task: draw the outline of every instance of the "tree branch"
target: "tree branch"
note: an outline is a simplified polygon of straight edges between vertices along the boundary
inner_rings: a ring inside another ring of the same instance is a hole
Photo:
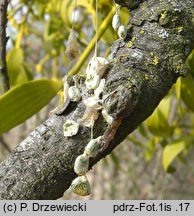
[[[133,16],[131,20],[127,38],[125,41],[119,40],[114,43],[109,57],[110,65],[105,75],[106,81],[106,85],[103,95],[110,95],[104,100],[103,105],[107,112],[115,119],[112,125],[108,126],[101,114],[95,123],[94,130],[94,137],[103,136],[102,148],[97,157],[90,159],[90,168],[109,153],[130,133],[135,129],[147,118],[148,118],[168,91],[176,81],[179,76],[186,76],[186,72],[185,61],[188,54],[192,49],[194,42],[193,14],[194,4],[193,0],[180,1],[176,0],[163,0],[159,1],[153,0],[147,0],[139,7],[132,11]],[[8,159],[1,163],[0,168],[0,199],[55,199],[62,196],[63,192],[70,186],[71,182],[76,176],[73,170],[74,162],[77,156],[83,153],[85,147],[90,139],[90,129],[83,126],[80,128],[78,134],[70,138],[63,137],[63,124],[68,119],[79,121],[83,115],[85,110],[85,106],[82,101],[78,103],[72,102],[61,115],[53,115],[44,123],[35,129],[15,150]],[[85,88],[84,79],[77,76],[77,83],[83,91]]]
[[[0,0],[0,74],[2,81],[1,81],[2,83],[4,92],[6,92],[10,88],[8,72],[7,73],[6,55],[6,46],[8,38],[6,35],[7,18],[7,14],[8,0]]]

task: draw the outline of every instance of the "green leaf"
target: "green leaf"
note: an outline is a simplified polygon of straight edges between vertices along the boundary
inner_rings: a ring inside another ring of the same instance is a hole
[[[167,172],[169,167],[173,161],[186,147],[194,142],[194,138],[192,137],[185,137],[181,138],[172,142],[171,144],[166,146],[164,149],[162,157],[162,161],[165,172],[166,170]]]
[[[121,7],[120,9],[120,13],[119,14],[121,19],[121,23],[126,26],[128,23],[130,15],[129,10],[125,7]]]
[[[184,102],[190,110],[194,112],[194,78],[190,75],[189,75],[185,78],[181,78],[181,97]]]
[[[188,69],[192,74],[194,77],[194,49],[193,49],[189,56],[188,56],[186,61],[186,65]]]
[[[178,100],[178,110],[177,111],[182,118],[183,116],[183,112],[182,105],[181,101],[182,103],[181,98],[181,91],[182,85],[181,87],[182,83],[182,80],[180,76],[177,80],[175,87],[176,95],[176,96]]]
[[[158,140],[156,137],[153,137],[153,138],[149,140],[146,146],[145,157],[146,160],[149,161],[150,161],[154,153],[156,144]]]
[[[11,89],[6,93],[2,96],[0,98],[0,134],[7,131],[17,125],[21,123],[36,113],[48,103],[57,93],[62,87],[62,81],[40,80],[34,80],[15,87]]]
[[[176,92],[176,96],[179,101],[181,98],[181,80],[180,76],[177,80],[175,87]]]
[[[75,4],[74,1],[63,0],[60,12],[60,15],[64,23],[67,28],[71,28],[72,17],[72,13],[74,9]]]
[[[21,66],[23,62],[23,50],[20,48],[14,48],[10,50],[7,54],[7,64],[8,72],[10,80],[10,83],[12,86],[15,85],[17,79],[19,75],[21,70]]]
[[[137,128],[140,134],[146,138],[148,135],[147,131],[146,131],[144,123],[140,124],[138,128]]]
[[[91,12],[93,8],[93,4],[92,6],[93,2],[92,0],[81,0],[83,1],[79,1],[78,0],[77,5],[87,8],[88,11]]]
[[[22,84],[30,80],[32,76],[32,75],[29,74],[30,71],[26,71],[25,69],[26,69],[24,65],[24,54],[22,49],[20,48],[12,48],[7,54],[7,64],[8,72],[10,80],[10,81],[11,86]]]
[[[30,68],[27,64],[24,63],[23,66],[24,69],[28,80],[29,81],[33,79],[32,72]]]
[[[156,136],[167,137],[172,133],[173,127],[170,126],[168,122],[169,113],[170,109],[171,98],[172,97],[168,96],[163,99],[150,117],[145,122],[147,126],[149,131],[154,135]]]

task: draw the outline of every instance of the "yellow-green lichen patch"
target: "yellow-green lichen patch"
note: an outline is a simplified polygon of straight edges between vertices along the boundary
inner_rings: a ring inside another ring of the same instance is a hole
[[[127,89],[131,89],[132,87],[131,83],[130,82],[125,85],[125,86]]]
[[[131,41],[128,42],[128,46],[130,49],[133,45],[133,42]]]
[[[160,15],[160,17],[159,21],[160,25],[165,25],[168,21],[167,11],[165,10],[164,9]]]
[[[140,31],[140,35],[142,35],[146,32],[143,30],[142,30]]]
[[[79,73],[78,75],[79,79],[86,79],[86,74],[84,73],[85,74]]]
[[[181,33],[183,31],[183,27],[181,26],[179,26],[175,28],[175,32],[177,33]]]
[[[148,74],[144,74],[145,79],[147,80],[151,79],[150,78]]]
[[[154,54],[153,51],[152,53],[151,51],[150,54],[153,58]]]
[[[152,59],[151,64],[156,65],[158,65],[160,61],[159,57],[155,56],[154,55],[153,61]]]
[[[130,41],[135,42],[136,41],[136,37],[132,37],[132,40]]]
[[[181,65],[177,65],[176,68],[177,72],[178,71],[180,70],[182,66]]]

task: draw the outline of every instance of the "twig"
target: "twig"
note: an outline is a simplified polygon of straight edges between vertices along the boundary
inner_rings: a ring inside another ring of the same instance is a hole
[[[3,87],[3,91],[5,92],[10,89],[9,78],[7,69],[6,58],[6,46],[8,38],[6,35],[7,16],[7,9],[9,1],[10,0],[0,0],[0,73],[2,81],[1,80]]]

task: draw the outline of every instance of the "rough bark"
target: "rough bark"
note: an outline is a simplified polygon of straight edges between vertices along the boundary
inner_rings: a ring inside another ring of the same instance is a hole
[[[185,60],[194,45],[194,22],[193,18],[194,4],[193,0],[180,1],[176,0],[146,0],[133,10],[127,37],[125,41],[119,40],[113,44],[111,54],[108,59],[112,62],[105,75],[106,81],[106,87],[103,96],[115,91],[105,99],[103,105],[110,115],[115,118],[113,125],[108,126],[102,116],[100,115],[94,126],[94,137],[103,136],[102,148],[97,157],[90,160],[90,168],[109,153],[130,133],[143,121],[150,116],[161,100],[176,81],[179,76],[186,76],[186,71]],[[45,122],[34,130],[15,150],[6,161],[2,162],[0,166],[0,199],[55,199],[61,196],[66,189],[70,186],[71,182],[76,176],[73,170],[74,162],[77,156],[83,153],[84,148],[90,139],[90,129],[85,127],[80,128],[78,134],[70,138],[64,138],[62,129],[64,122],[68,119],[79,120],[83,115],[85,108],[82,102],[76,103],[71,103],[65,111],[60,115],[53,115]],[[84,79],[78,77],[79,88],[85,89]],[[128,2],[123,0],[123,4]]]
[[[9,80],[7,69],[6,58],[6,46],[8,38],[6,35],[7,16],[7,14],[8,0],[0,0],[0,75],[1,83],[3,87],[3,91],[5,92],[10,89]]]

